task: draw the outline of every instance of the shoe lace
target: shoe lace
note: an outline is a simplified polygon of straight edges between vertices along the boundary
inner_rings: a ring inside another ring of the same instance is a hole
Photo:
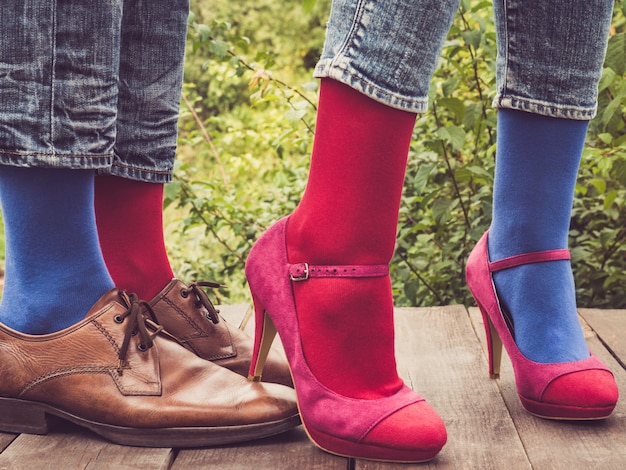
[[[124,339],[118,353],[118,370],[121,375],[123,372],[123,368],[127,365],[126,361],[126,357],[130,345],[131,337],[139,335],[140,341],[138,348],[140,351],[145,352],[153,346],[155,337],[162,333],[166,333],[161,325],[156,322],[156,318],[151,307],[146,301],[140,300],[136,294],[120,291],[120,296],[127,308],[125,312],[114,317],[114,321],[119,324],[126,323]],[[148,314],[155,320],[150,320],[146,315]]]
[[[199,281],[189,285],[188,288],[180,292],[186,297],[191,293],[196,297],[195,304],[197,308],[204,306],[207,311],[206,317],[214,324],[218,324],[220,320],[219,311],[215,307],[208,297],[206,293],[202,288],[208,287],[209,288],[226,288],[221,284],[209,281]]]

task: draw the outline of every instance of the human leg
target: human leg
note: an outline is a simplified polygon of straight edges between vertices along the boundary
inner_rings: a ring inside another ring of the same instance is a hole
[[[589,354],[577,316],[574,284],[569,258],[549,256],[539,262],[514,263],[501,270],[490,264],[493,274],[483,270],[486,262],[496,262],[523,254],[566,249],[574,188],[588,122],[595,112],[596,96],[611,18],[612,1],[592,2],[531,2],[503,1],[494,2],[498,29],[498,93],[493,103],[499,107],[493,218],[488,238],[488,256],[482,240],[468,262],[468,283],[482,309],[491,311],[490,323],[503,321],[498,335],[510,337],[507,350],[518,349],[521,354],[520,364],[527,360],[545,364],[579,364],[579,370],[565,378],[562,370],[556,370],[548,374],[554,381],[544,390],[530,392],[527,387],[543,368],[518,366],[516,370],[518,390],[527,410],[543,416],[557,418],[588,418],[605,417],[615,405],[617,391],[611,374],[599,363],[589,364]],[[497,294],[488,288],[492,277]]]
[[[256,307],[258,347],[262,353],[274,325],[278,330],[290,361],[305,427],[316,444],[330,452],[366,458],[397,460],[426,460],[435,456],[446,442],[445,427],[437,415],[421,397],[407,389],[397,374],[394,353],[393,307],[388,267],[393,251],[407,155],[416,113],[426,109],[428,85],[458,2],[379,1],[333,1],[325,49],[315,74],[322,80],[311,168],[305,193],[295,213],[273,226],[253,248],[245,268]],[[330,391],[334,394],[327,411],[316,408],[313,397]],[[344,423],[357,405],[367,418]],[[251,367],[251,376],[259,376],[262,368],[262,358]]]
[[[0,6],[1,35],[0,62],[0,101],[8,106],[0,115],[0,188],[7,234],[7,272],[3,303],[13,317],[38,319],[33,329],[26,335],[0,323],[0,430],[10,432],[46,432],[49,414],[73,421],[119,443],[150,446],[174,446],[221,444],[271,435],[299,424],[293,391],[276,385],[254,384],[185,350],[156,324],[150,305],[114,288],[97,242],[93,199],[95,170],[111,166],[116,136],[119,36],[122,14],[120,1],[67,1],[41,0],[33,2],[3,2]],[[27,284],[28,293],[14,292]]]
[[[104,263],[99,247],[93,207],[93,190],[94,172],[90,170],[75,170],[0,166],[0,198],[5,226],[5,281],[0,312],[0,322],[23,333],[36,334],[52,333],[78,322],[98,299],[114,285]],[[65,231],[62,227],[72,228]]]
[[[112,144],[115,131],[115,84],[117,56],[116,47],[120,12],[111,1],[94,10],[75,2],[41,2],[33,3],[5,2],[0,7],[2,25],[2,82],[0,86],[0,101],[6,105],[2,112],[2,124],[0,134],[0,162],[5,165],[0,171],[0,189],[6,233],[6,270],[0,320],[20,331],[30,333],[49,333],[66,327],[82,319],[91,305],[113,285],[104,265],[98,244],[93,209],[94,168],[110,165],[112,158]],[[81,56],[75,54],[79,39],[72,32],[75,27],[63,19],[83,16],[82,28],[95,30],[110,38],[111,44],[80,45]],[[34,170],[19,167],[41,166]]]
[[[162,218],[163,184],[170,181],[175,157],[179,109],[182,86],[185,44],[189,6],[187,0],[177,0],[173,2],[157,1],[153,2],[123,1],[120,40],[119,93],[114,163],[106,170],[107,176],[99,175],[96,182],[95,201],[100,240],[107,265],[117,285],[138,294],[142,298],[151,299],[174,277],[164,243]]]
[[[187,348],[203,358],[214,362],[245,376],[248,371],[252,346],[251,338],[221,318],[202,289],[211,283],[200,282],[187,285],[174,277],[164,238],[163,225],[163,195],[164,183],[171,181],[177,142],[177,129],[182,86],[185,43],[189,5],[187,0],[145,2],[125,1],[121,23],[119,97],[114,163],[95,178],[95,204],[99,238],[106,264],[116,285],[149,300],[159,322]],[[272,351],[266,381],[291,385],[290,375],[284,360],[278,353]]]

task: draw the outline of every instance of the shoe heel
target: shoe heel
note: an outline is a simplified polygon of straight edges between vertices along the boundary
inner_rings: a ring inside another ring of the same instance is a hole
[[[47,414],[44,409],[36,404],[15,399],[7,398],[0,398],[0,431],[10,433],[43,434],[48,433],[53,424],[53,417]]]
[[[253,302],[255,313],[255,338],[248,380],[255,381],[261,381],[262,376],[262,372],[272,344],[277,332],[273,322],[258,299],[253,294]]]
[[[485,329],[488,351],[489,374],[492,379],[497,379],[500,375],[501,360],[502,352],[502,342],[492,322],[482,307],[479,307],[482,315]]]

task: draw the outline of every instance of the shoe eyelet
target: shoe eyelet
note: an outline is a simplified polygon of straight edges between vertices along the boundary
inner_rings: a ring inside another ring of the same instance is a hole
[[[138,334],[138,330],[134,330],[133,332],[132,330],[131,336],[136,336]]]
[[[123,323],[124,319],[121,315],[118,314],[113,317],[114,321],[119,324]]]
[[[188,298],[189,294],[189,292],[187,290],[183,289],[181,289],[180,292],[181,297],[186,298]]]
[[[136,347],[140,350],[138,351],[144,352],[148,350],[146,349],[148,349],[146,345],[142,343],[141,343]]]

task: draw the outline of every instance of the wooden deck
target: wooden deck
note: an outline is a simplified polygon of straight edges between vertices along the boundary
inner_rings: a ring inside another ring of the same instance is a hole
[[[541,470],[626,469],[626,399],[621,400],[613,416],[606,421],[584,423],[547,421],[533,417],[522,409],[516,394],[510,362],[504,356],[501,381],[493,381],[488,378],[481,317],[477,309],[460,306],[434,308],[402,308],[396,310],[398,364],[401,376],[437,409],[447,424],[449,441],[439,456],[429,463],[418,465],[387,464],[340,458],[320,451],[309,442],[301,427],[280,436],[250,443],[219,448],[185,450],[132,448],[111,444],[85,430],[70,425],[59,427],[46,436],[0,434],[0,469],[89,469],[173,469],[178,470],[207,469],[309,469],[382,470],[396,468],[459,469],[536,469]],[[626,394],[626,311],[581,309],[580,313],[590,349],[614,371],[622,393]],[[250,329],[247,305],[222,307],[222,314],[232,323]]]

